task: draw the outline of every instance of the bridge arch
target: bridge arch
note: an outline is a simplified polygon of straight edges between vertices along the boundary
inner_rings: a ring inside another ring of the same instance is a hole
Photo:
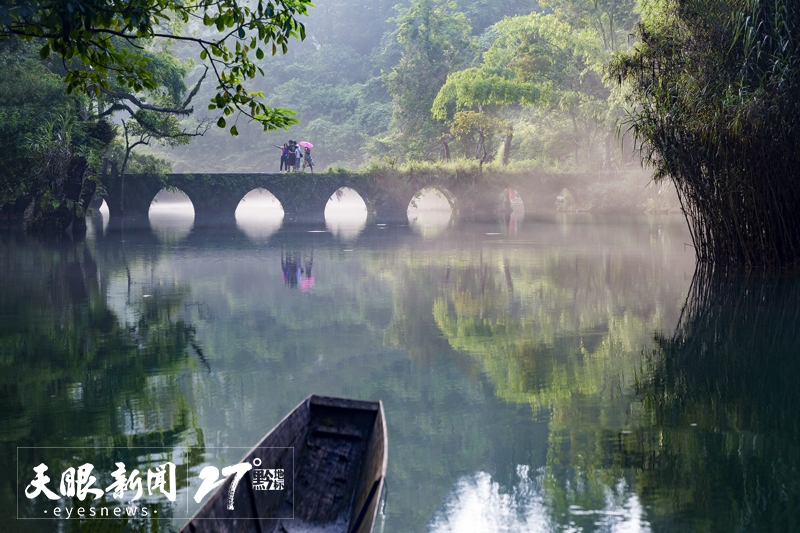
[[[418,190],[410,200],[407,210],[408,224],[416,231],[426,238],[438,235],[451,225],[457,216],[456,197],[449,191],[441,187],[429,187]]]
[[[426,203],[430,203],[432,209],[443,209],[444,205],[440,199],[446,201],[447,205],[450,209],[453,215],[457,214],[458,201],[457,197],[450,191],[444,187],[436,185],[430,185],[418,189],[413,195],[408,204],[407,208],[419,208],[422,204],[423,208],[427,208]],[[431,200],[425,201],[431,198],[435,198]]]
[[[333,193],[325,206],[324,215],[326,227],[336,238],[346,242],[355,240],[365,227],[369,214],[367,200],[355,188],[348,186],[342,186]]]
[[[336,194],[339,190],[348,189],[358,195],[363,202],[367,212],[370,216],[376,213],[374,193],[363,186],[361,182],[356,183],[352,182],[355,180],[348,180],[343,182],[341,187],[340,187],[333,193]]]
[[[348,210],[348,212],[357,211],[367,213],[369,208],[366,197],[354,187],[348,185],[344,185],[335,190],[326,203],[325,212],[327,217],[328,212],[335,212]]]
[[[148,211],[148,215],[155,214],[169,214],[186,215],[190,212],[193,217],[195,213],[194,203],[188,195],[181,189],[172,187],[168,189],[164,188],[160,189],[152,198]]]
[[[162,188],[152,199],[148,213],[151,230],[162,243],[173,243],[181,241],[186,238],[194,227],[195,211],[193,203],[187,194],[179,189],[170,189]]]
[[[241,199],[235,210],[235,215],[237,219],[241,217],[248,218],[275,218],[279,215],[282,218],[284,214],[284,209],[282,204],[278,198],[272,192],[265,188],[261,187],[256,187],[246,193]]]
[[[245,194],[240,201],[234,213],[236,226],[251,240],[259,243],[268,241],[270,237],[280,229],[283,224],[284,210],[278,198],[268,190],[262,187],[256,187]]]

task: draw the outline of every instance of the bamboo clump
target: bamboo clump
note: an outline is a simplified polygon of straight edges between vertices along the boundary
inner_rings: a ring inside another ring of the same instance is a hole
[[[764,268],[796,268],[800,263],[800,221],[798,217],[800,153],[800,3],[790,0],[663,0],[644,12],[638,31],[639,41],[632,52],[615,57],[610,71],[629,91],[629,101],[634,105],[628,123],[638,141],[643,159],[654,167],[656,180],[671,179],[675,184],[700,262]]]

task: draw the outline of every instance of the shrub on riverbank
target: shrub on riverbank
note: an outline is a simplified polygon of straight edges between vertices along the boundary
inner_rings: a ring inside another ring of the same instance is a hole
[[[96,189],[95,170],[99,166],[91,148],[102,149],[115,135],[114,127],[105,121],[85,121],[86,108],[78,97],[67,94],[62,79],[44,64],[30,44],[14,39],[0,42],[0,68],[5,74],[0,80],[0,151],[4,167],[0,177],[0,226],[22,225],[30,230],[60,233],[76,220],[83,224],[84,211]]]
[[[0,69],[4,74],[0,79],[0,152],[3,156],[3,171],[0,175],[0,207],[15,203],[19,197],[30,197],[42,184],[38,182],[37,172],[39,157],[29,149],[30,139],[42,124],[55,120],[59,116],[73,115],[76,105],[75,98],[68,96],[59,77],[48,70],[30,51],[28,45],[17,40],[0,42]]]

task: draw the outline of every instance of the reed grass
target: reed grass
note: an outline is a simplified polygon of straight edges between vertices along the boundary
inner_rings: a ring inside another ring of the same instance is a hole
[[[800,3],[794,0],[662,0],[648,5],[638,30],[639,41],[632,52],[615,57],[610,71],[628,90],[632,110],[627,124],[635,135],[643,160],[654,167],[656,180],[670,179],[675,183],[699,261],[762,268],[797,268],[800,263],[800,182],[797,178],[800,165]]]

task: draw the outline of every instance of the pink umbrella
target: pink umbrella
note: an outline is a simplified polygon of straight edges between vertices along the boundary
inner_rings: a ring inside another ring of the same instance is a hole
[[[300,283],[300,290],[303,292],[310,292],[312,288],[313,289],[315,282],[315,281],[313,277],[308,277],[303,279]]]
[[[309,142],[303,141],[302,141],[298,143],[298,145],[305,148],[309,148],[309,149],[313,148],[313,144]]]

